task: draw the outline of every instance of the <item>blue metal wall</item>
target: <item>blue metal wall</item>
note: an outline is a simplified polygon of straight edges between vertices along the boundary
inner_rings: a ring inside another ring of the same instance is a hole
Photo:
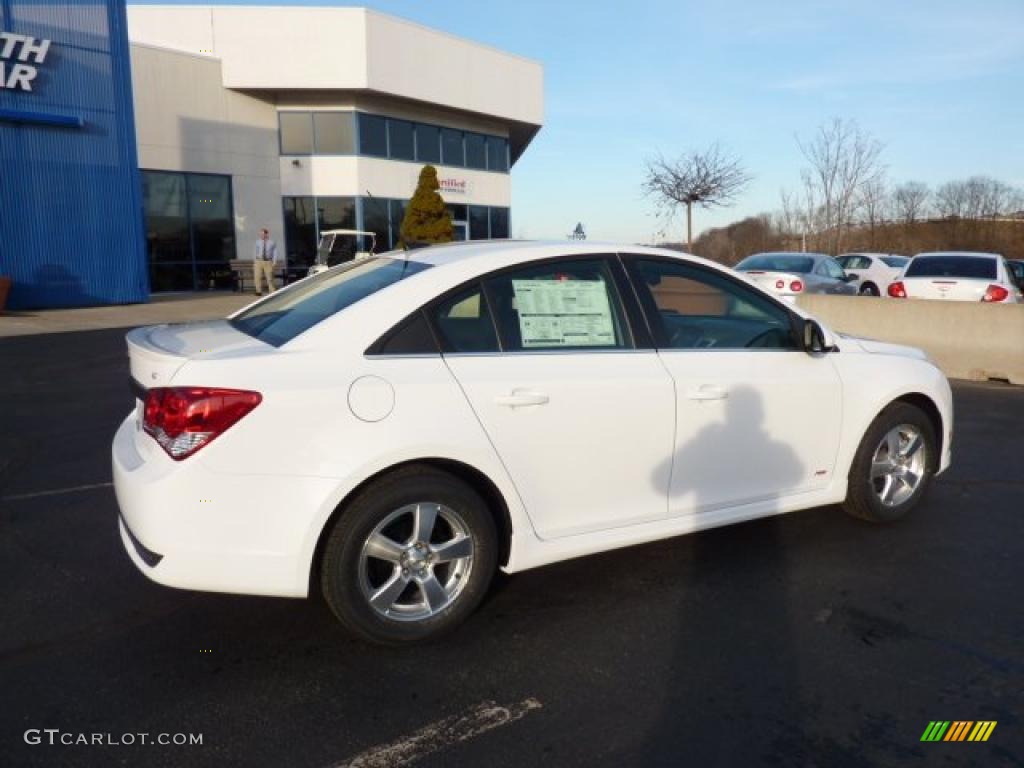
[[[8,308],[66,307],[147,301],[149,289],[133,111],[125,2],[115,0],[0,0],[0,30],[53,41],[30,92],[0,88],[0,273],[14,279]]]

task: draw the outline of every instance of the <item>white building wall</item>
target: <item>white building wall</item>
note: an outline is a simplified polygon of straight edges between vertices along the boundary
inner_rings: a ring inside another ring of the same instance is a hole
[[[213,59],[133,43],[131,51],[136,130],[140,169],[224,174],[232,176],[237,258],[250,258],[259,227],[269,226],[279,241],[283,238],[277,111],[273,103],[225,89],[222,84],[220,62]]]
[[[281,189],[284,196],[366,196],[368,189],[375,197],[411,199],[423,164],[364,157],[287,157],[280,158]],[[437,165],[439,180],[449,179],[465,183],[453,185],[463,191],[442,190],[441,194],[445,202],[507,207],[511,205],[510,175]]]

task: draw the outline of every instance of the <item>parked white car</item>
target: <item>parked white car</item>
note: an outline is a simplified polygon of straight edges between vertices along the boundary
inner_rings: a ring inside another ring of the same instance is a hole
[[[919,254],[913,257],[898,280],[888,286],[888,296],[895,298],[904,298],[967,301],[1012,304],[1024,302],[1020,288],[1009,271],[1004,258],[1000,254],[969,252],[933,252]]]
[[[859,295],[875,296],[886,295],[887,286],[899,277],[910,260],[908,257],[895,254],[877,253],[847,253],[836,258],[846,273],[856,278],[852,285],[857,287]]]
[[[354,261],[298,282],[221,321],[136,329],[127,338],[137,404],[113,440],[113,472],[124,546],[138,568],[156,582],[190,589],[300,597],[320,589],[339,620],[364,638],[391,644],[434,637],[464,620],[484,596],[496,568],[514,572],[583,555],[803,508],[840,503],[855,516],[878,522],[899,519],[920,501],[935,474],[948,468],[953,425],[950,388],[943,374],[919,350],[836,335],[804,313],[717,264],[671,251],[612,245],[502,242],[441,246]]]

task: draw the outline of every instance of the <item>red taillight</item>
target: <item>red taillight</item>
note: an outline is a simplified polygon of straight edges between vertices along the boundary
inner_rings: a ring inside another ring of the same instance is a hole
[[[893,298],[907,298],[905,287],[903,283],[899,281],[890,284],[887,289],[888,295]]]
[[[258,392],[220,388],[191,387],[151,388],[147,393],[144,408],[144,428],[174,460],[181,460],[198,451],[241,419],[261,402],[262,397]]]
[[[982,299],[983,302],[990,302],[995,303],[1005,301],[1009,296],[1009,291],[1004,287],[997,285],[989,285]]]
[[[802,282],[799,280],[795,280],[790,283],[790,290],[795,293],[798,293],[802,291],[804,287]]]

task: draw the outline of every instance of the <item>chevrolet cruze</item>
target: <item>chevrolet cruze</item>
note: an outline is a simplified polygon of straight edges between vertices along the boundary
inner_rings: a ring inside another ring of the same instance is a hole
[[[933,476],[949,467],[952,432],[951,393],[944,375],[919,350],[838,335],[737,273],[698,258],[657,249],[586,244],[493,242],[441,246],[362,259],[303,280],[220,321],[141,328],[127,335],[136,407],[118,429],[113,445],[113,470],[124,546],[137,567],[156,582],[188,589],[299,597],[319,589],[343,625],[365,639],[394,644],[433,638],[464,620],[482,599],[497,568],[514,572],[569,558],[774,514],[834,503],[868,521],[895,521],[920,502]]]

